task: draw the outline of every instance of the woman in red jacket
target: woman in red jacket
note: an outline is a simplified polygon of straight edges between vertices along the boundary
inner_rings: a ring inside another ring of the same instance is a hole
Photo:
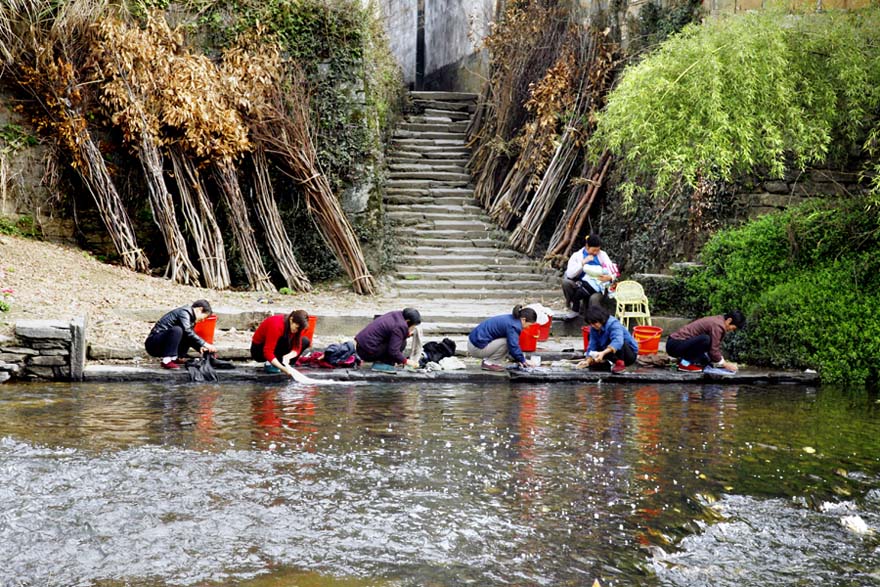
[[[301,355],[311,344],[311,340],[301,335],[308,325],[309,315],[303,310],[296,310],[287,315],[277,314],[269,317],[261,322],[254,334],[251,346],[251,356],[254,361],[265,362],[264,369],[269,373],[278,373],[283,372],[292,377],[294,372],[288,363]]]

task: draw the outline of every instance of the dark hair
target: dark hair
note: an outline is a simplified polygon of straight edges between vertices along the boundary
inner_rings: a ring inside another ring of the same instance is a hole
[[[602,247],[603,245],[601,238],[595,234],[590,234],[586,239],[586,247]]]
[[[528,323],[537,323],[537,314],[535,310],[531,308],[524,308],[520,305],[516,305],[513,309],[512,312],[513,317],[518,319],[522,318]]]
[[[609,317],[609,314],[607,310],[601,306],[597,305],[590,305],[585,313],[585,320],[587,324],[600,323],[604,325]]]
[[[422,323],[421,317],[419,311],[413,308],[404,308],[402,314],[403,312],[403,317],[406,322],[408,326],[418,325]]]
[[[284,327],[284,336],[291,342],[293,347],[297,347],[304,330],[308,327],[309,321],[309,316],[307,312],[303,310],[295,310],[286,316]],[[292,321],[299,326],[299,327],[296,333],[292,333],[290,323]]]
[[[208,316],[213,314],[211,306],[209,302],[205,299],[196,300],[196,301],[191,304],[192,309],[201,308],[205,311]]]
[[[724,315],[724,320],[732,319],[732,325],[733,325],[740,329],[744,328],[746,323],[746,319],[744,315],[740,310],[734,310],[725,314]]]

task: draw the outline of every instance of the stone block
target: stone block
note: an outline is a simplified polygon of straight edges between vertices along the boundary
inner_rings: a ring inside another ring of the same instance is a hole
[[[14,353],[0,353],[0,362],[11,363],[23,363],[24,361],[29,355],[18,354]]]
[[[21,370],[21,365],[14,363],[8,363],[0,361],[0,372],[5,372],[10,373],[13,375],[17,375]]]
[[[4,346],[0,348],[0,352],[34,356],[34,355],[41,354],[36,349],[31,348],[16,346]]]
[[[793,190],[794,194],[804,197],[845,196],[849,191],[846,185],[830,182],[806,182],[801,184],[796,185]]]
[[[811,181],[816,182],[835,182],[845,184],[857,184],[859,180],[859,172],[853,172],[824,169],[814,169],[809,171],[808,176]]]
[[[0,371],[0,384],[1,384],[11,379],[11,374],[5,371]]]
[[[70,351],[69,372],[70,379],[74,381],[82,381],[86,359],[87,349],[86,336],[87,316],[82,316],[71,321],[70,328],[72,339]]]
[[[65,349],[48,349],[39,351],[39,355],[44,356],[61,356],[66,357],[70,355],[69,351]]]
[[[52,367],[46,366],[30,366],[25,370],[25,374],[34,376],[39,378],[51,380],[55,379],[55,371]]]
[[[767,181],[763,183],[764,189],[768,192],[772,194],[786,194],[790,193],[790,189],[787,183],[783,181]]]
[[[63,356],[35,356],[37,357],[32,357],[28,363],[28,367],[37,366],[63,366],[68,364],[68,358]]]
[[[15,322],[15,332],[18,337],[36,340],[45,339],[67,341],[71,341],[71,336],[69,324],[63,321],[49,320],[23,320]]]
[[[31,346],[35,349],[37,349],[41,352],[47,350],[67,350],[69,347],[68,343],[61,341],[53,341],[37,341],[33,342]]]

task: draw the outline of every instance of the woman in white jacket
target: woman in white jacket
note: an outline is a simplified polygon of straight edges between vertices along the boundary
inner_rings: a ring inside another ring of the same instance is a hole
[[[591,234],[586,238],[585,247],[573,253],[569,260],[563,278],[562,287],[567,307],[572,311],[565,317],[570,320],[581,313],[581,300],[589,299],[588,306],[600,305],[607,294],[609,286],[619,275],[619,270],[602,249],[602,241],[598,235]]]

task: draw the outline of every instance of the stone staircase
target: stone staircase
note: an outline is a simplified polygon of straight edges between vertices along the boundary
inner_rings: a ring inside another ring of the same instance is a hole
[[[418,113],[407,117],[394,134],[385,204],[388,216],[396,222],[396,233],[405,250],[398,265],[394,285],[400,298],[426,298],[435,300],[490,301],[520,301],[554,303],[561,301],[558,274],[539,267],[535,261],[509,248],[506,234],[493,225],[474,199],[471,177],[466,167],[470,154],[466,141],[466,130],[476,106],[477,95],[451,92],[411,92],[411,98]]]

